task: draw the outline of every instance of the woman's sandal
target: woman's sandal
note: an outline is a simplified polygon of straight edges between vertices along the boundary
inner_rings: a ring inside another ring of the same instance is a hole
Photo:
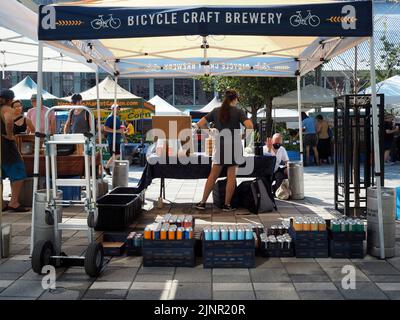
[[[7,206],[7,210],[10,210],[16,212],[26,212],[30,211],[30,210],[26,208],[21,205],[15,208],[10,206]]]

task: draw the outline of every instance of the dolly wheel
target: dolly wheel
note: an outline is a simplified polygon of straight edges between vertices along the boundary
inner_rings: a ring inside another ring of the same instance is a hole
[[[101,244],[94,242],[88,246],[85,257],[84,265],[86,273],[91,277],[97,277],[99,274],[102,268],[103,264],[103,248]]]
[[[48,240],[41,240],[37,242],[36,243],[33,249],[31,262],[33,271],[38,274],[42,274],[42,268],[47,265],[50,265],[51,256],[55,255],[54,254],[54,248],[52,242]]]

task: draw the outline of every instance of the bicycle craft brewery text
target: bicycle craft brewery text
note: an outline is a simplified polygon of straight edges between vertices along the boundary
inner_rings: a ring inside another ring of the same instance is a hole
[[[182,23],[185,24],[212,23],[241,24],[281,24],[282,13],[254,12],[228,12],[222,13],[218,11],[208,11],[206,12],[203,11],[199,12],[185,12],[179,16],[177,12],[150,14],[145,14],[128,17],[128,26],[164,25],[174,25]]]

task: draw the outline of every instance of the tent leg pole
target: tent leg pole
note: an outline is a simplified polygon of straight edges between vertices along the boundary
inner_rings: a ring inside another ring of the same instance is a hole
[[[303,161],[303,142],[302,127],[301,108],[301,78],[298,74],[297,79],[297,88],[298,108],[298,117],[299,133],[300,153],[300,159],[302,163]]]
[[[117,111],[115,107],[113,110],[113,145],[112,143],[113,153],[112,155],[113,159],[113,165],[115,168],[114,163],[116,157],[115,155],[116,149],[116,134],[117,130],[116,125],[116,121]],[[118,81],[118,77],[116,74],[116,67],[115,69],[115,75],[114,80],[115,84],[114,89],[114,105],[117,105],[117,91]]]
[[[96,86],[96,99],[97,105],[96,103],[97,111],[97,120],[98,136],[98,140],[100,155],[100,176],[103,177],[103,150],[101,146],[102,142],[102,138],[101,121],[100,102],[99,91],[99,67],[97,67],[95,76]]]
[[[32,207],[31,232],[30,255],[32,255],[34,244],[34,227],[35,215],[40,213],[35,212],[35,197],[38,187],[39,171],[39,167],[40,137],[38,133],[40,133],[40,113],[42,101],[41,95],[43,87],[43,42],[39,40],[38,47],[38,57],[37,90],[36,118],[35,121],[35,133],[36,131],[34,150],[34,157],[33,180],[33,187],[32,200],[33,204]],[[50,185],[45,188],[49,189]]]
[[[380,167],[381,169],[380,156],[379,131],[378,122],[379,122],[378,115],[377,103],[376,86],[376,80],[375,63],[374,40],[373,36],[369,38],[370,44],[370,66],[371,88],[371,102],[373,117],[373,129],[374,151],[375,175],[375,181],[377,188],[377,208],[379,232],[380,254],[380,259],[385,259],[384,231],[383,226],[383,216],[382,197],[381,174]]]

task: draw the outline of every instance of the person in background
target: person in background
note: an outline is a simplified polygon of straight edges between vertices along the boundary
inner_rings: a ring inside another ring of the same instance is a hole
[[[35,126],[36,122],[36,113],[37,99],[37,95],[33,94],[31,98],[32,108],[28,110],[27,114],[27,118],[31,120],[31,121]],[[45,133],[45,114],[50,109],[43,105],[43,96],[41,100],[42,101],[40,111],[40,123],[39,132],[43,134]],[[48,116],[49,121],[49,125],[50,133],[54,134],[56,130],[56,117],[54,112],[53,112]]]
[[[86,110],[80,109],[71,110],[64,128],[64,134],[73,133],[80,133],[82,134],[90,132],[91,129],[90,116]],[[73,106],[83,106],[82,100],[82,96],[79,94],[74,94],[71,99]]]
[[[331,150],[331,139],[329,133],[329,123],[324,119],[322,115],[318,115],[316,118],[316,128],[318,136],[318,145],[317,143],[318,154],[320,162],[319,164],[321,165],[323,159],[326,160],[327,164],[330,164]]]
[[[199,210],[205,210],[206,206],[206,202],[224,166],[227,167],[227,181],[225,199],[225,203],[222,210],[228,212],[235,210],[231,206],[231,202],[234,192],[236,184],[236,176],[238,165],[237,161],[240,160],[235,157],[238,153],[242,153],[242,138],[239,131],[241,123],[247,129],[253,129],[253,125],[252,120],[248,119],[244,111],[236,107],[238,103],[238,96],[235,90],[227,90],[221,107],[216,108],[200,120],[197,124],[197,128],[206,128],[208,123],[214,123],[216,129],[220,132],[224,130],[230,130],[233,142],[225,144],[223,134],[217,136],[215,147],[216,152],[213,158],[212,168],[204,188],[203,196],[201,201],[194,206]]]
[[[122,135],[126,133],[127,130],[121,129],[121,121],[119,115],[119,106],[114,104],[111,108],[112,111],[105,121],[104,130],[106,132],[107,136],[108,149],[109,149],[112,156],[113,148],[113,132],[116,131],[115,154],[115,160],[119,159],[120,153],[120,144]],[[104,168],[105,172],[109,175],[111,175],[110,167],[112,166],[113,162],[113,157],[111,156]],[[116,114],[116,128],[114,131],[114,110]]]
[[[127,134],[128,136],[132,136],[136,133],[135,132],[134,126],[132,121],[130,121],[127,127]]]
[[[391,165],[395,163],[390,159],[392,147],[394,139],[394,135],[399,132],[399,128],[398,126],[394,126],[394,120],[393,116],[389,115],[386,115],[384,121],[384,130],[385,128],[384,137],[384,160],[385,164]]]
[[[301,113],[302,120],[304,140],[303,144],[304,144],[306,151],[305,166],[309,165],[310,157],[310,148],[312,148],[313,149],[314,157],[316,165],[319,165],[319,157],[317,147],[317,135],[315,119],[311,117],[307,116],[308,115],[304,112]]]
[[[19,204],[19,198],[24,181],[27,177],[23,160],[18,150],[15,139],[14,132],[14,111],[11,106],[14,96],[13,90],[5,90],[0,93],[0,111],[1,119],[0,123],[1,129],[1,161],[2,179],[9,178],[11,186],[11,198],[8,204],[3,201],[3,210],[11,210],[17,212],[27,212],[29,210]]]
[[[35,132],[35,128],[31,120],[28,118],[24,116],[22,103],[20,100],[16,100],[12,102],[11,107],[13,109],[14,115],[14,135],[28,133],[33,133]]]
[[[274,155],[276,158],[274,173],[273,192],[275,193],[282,183],[284,179],[288,179],[287,165],[289,158],[287,152],[285,148],[282,144],[283,140],[281,133],[275,133],[272,138],[268,137],[263,148],[263,155]]]

